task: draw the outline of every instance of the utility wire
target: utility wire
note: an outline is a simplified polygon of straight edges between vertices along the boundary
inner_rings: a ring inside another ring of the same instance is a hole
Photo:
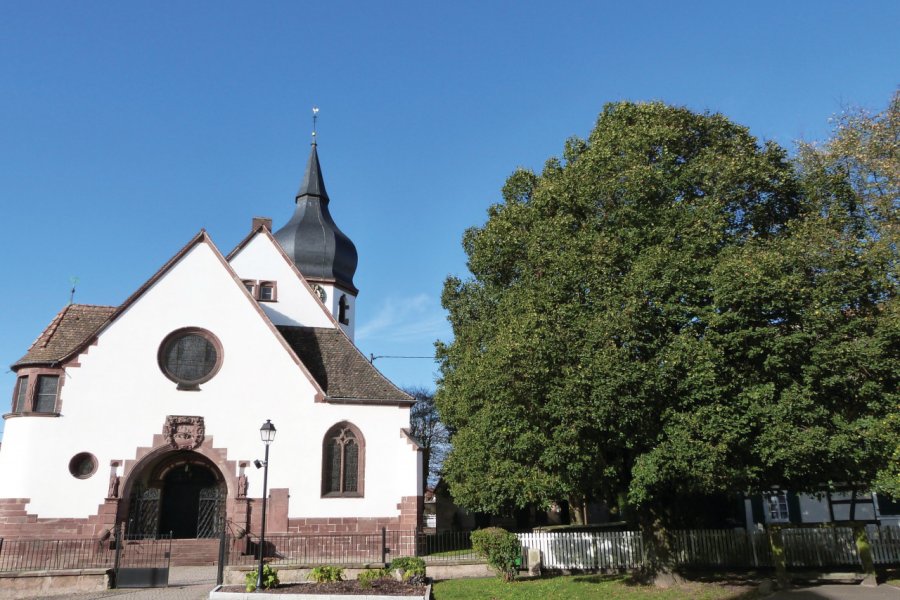
[[[374,363],[374,360],[383,358],[394,359],[428,359],[436,361],[439,359],[433,356],[410,356],[388,355],[378,355],[370,354],[369,361],[370,359],[370,363]]]

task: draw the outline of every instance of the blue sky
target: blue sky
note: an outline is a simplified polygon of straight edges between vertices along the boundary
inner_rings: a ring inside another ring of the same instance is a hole
[[[505,179],[518,165],[539,169],[548,157],[560,154],[566,137],[587,135],[604,103],[619,100],[657,100],[725,114],[759,136],[792,147],[794,140],[827,138],[830,117],[848,106],[882,109],[900,81],[900,2],[840,2],[422,2],[0,2],[0,190],[5,224],[0,242],[0,363],[13,364],[68,299],[71,277],[78,276],[77,303],[119,304],[203,227],[225,253],[247,233],[253,215],[272,216],[276,228],[288,220],[309,150],[311,106],[320,106],[319,152],[335,220],[359,249],[357,343],[367,355],[431,356],[434,340],[451,336],[439,300],[444,277],[467,274],[460,240],[465,228],[483,223]],[[434,386],[435,365],[431,360],[383,358],[375,364],[400,385]],[[15,377],[4,367],[0,386],[8,404]]]

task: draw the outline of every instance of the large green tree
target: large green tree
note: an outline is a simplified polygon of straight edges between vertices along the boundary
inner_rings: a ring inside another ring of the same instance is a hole
[[[606,105],[588,139],[569,139],[561,159],[550,159],[540,175],[521,169],[510,176],[485,225],[465,232],[470,279],[448,278],[442,298],[454,332],[454,342],[437,346],[443,367],[436,400],[454,441],[443,470],[455,500],[469,508],[489,512],[565,498],[577,510],[590,498],[633,507],[644,522],[671,522],[675,500],[692,494],[760,490],[776,484],[810,490],[828,482],[868,482],[886,463],[892,428],[883,425],[896,400],[898,338],[884,314],[894,292],[889,251],[871,252],[857,213],[829,206],[835,186],[818,186],[815,176],[798,177],[784,150],[772,143],[760,144],[746,129],[717,114],[701,114],[659,103]]]
[[[808,195],[817,201],[818,217],[841,227],[841,235],[836,239],[850,240],[845,245],[854,255],[854,261],[868,266],[881,294],[874,303],[876,311],[871,317],[879,321],[873,341],[889,349],[896,349],[900,326],[900,307],[897,302],[898,281],[897,272],[900,237],[900,89],[894,93],[886,109],[874,114],[864,110],[847,110],[836,118],[833,134],[826,144],[801,144],[798,162]],[[875,479],[875,489],[900,499],[900,399],[896,384],[897,362],[887,364],[894,369],[893,388],[889,390],[885,399],[894,406],[882,420],[873,422],[874,438],[888,440],[888,447],[893,447],[893,455]],[[869,369],[869,364],[858,367]]]

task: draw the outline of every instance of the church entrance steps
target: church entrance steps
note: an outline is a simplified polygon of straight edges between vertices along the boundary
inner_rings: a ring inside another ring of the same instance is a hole
[[[172,539],[171,558],[171,566],[211,566],[216,564],[218,560],[219,546],[219,539]]]

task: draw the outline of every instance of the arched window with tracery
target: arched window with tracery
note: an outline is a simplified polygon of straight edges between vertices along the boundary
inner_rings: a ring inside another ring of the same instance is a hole
[[[323,441],[323,460],[322,493],[323,497],[363,497],[364,479],[364,458],[365,444],[362,435],[355,426],[347,422],[342,422],[333,426],[326,434]]]

